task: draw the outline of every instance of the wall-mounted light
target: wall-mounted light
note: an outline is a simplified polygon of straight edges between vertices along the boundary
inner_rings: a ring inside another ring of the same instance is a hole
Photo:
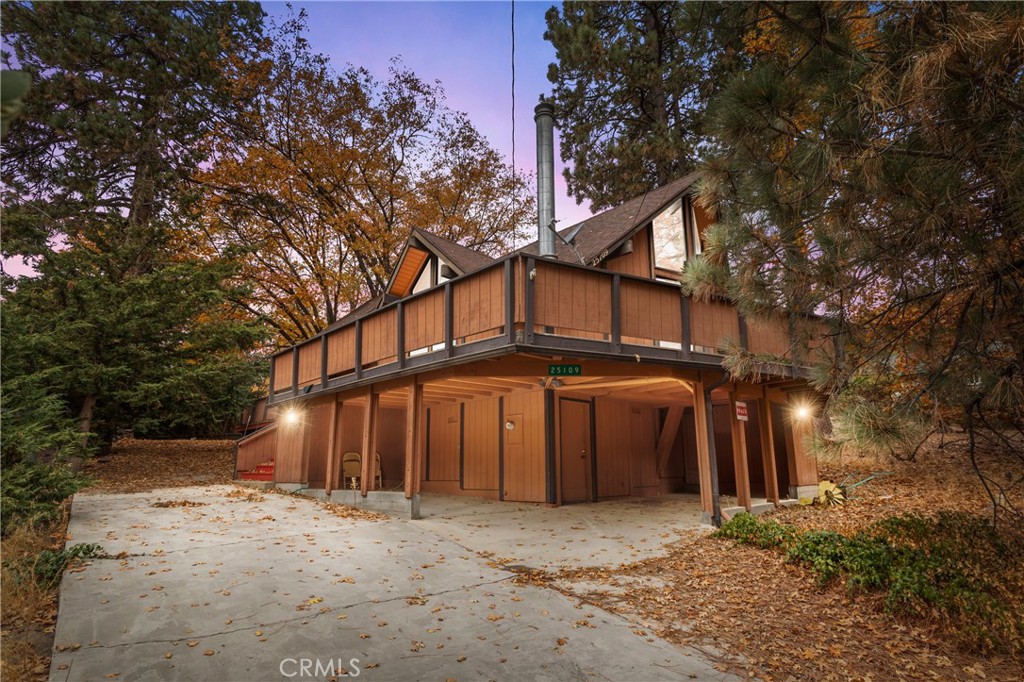
[[[516,426],[515,422],[511,420],[507,420],[509,421],[506,421],[505,426],[506,430],[511,431],[515,430]]]
[[[796,405],[793,409],[793,415],[795,419],[802,421],[809,419],[813,413],[811,406],[804,403]]]
[[[282,420],[285,426],[294,426],[300,423],[301,419],[301,413],[297,408],[291,407],[285,410],[282,415]]]

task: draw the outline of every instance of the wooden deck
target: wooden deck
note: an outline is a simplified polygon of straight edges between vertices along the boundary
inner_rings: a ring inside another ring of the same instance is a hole
[[[752,332],[735,307],[724,301],[700,302],[681,295],[679,285],[592,267],[513,254],[483,269],[433,289],[400,300],[355,321],[276,354],[271,361],[271,404],[343,390],[448,364],[502,354],[528,352],[555,355],[562,354],[620,360],[624,358],[704,369],[721,367],[721,353],[728,343],[739,343],[753,352],[790,358],[791,346],[786,320],[758,324]]]

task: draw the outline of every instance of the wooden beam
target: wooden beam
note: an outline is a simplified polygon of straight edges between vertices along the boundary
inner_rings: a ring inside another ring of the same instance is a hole
[[[770,403],[765,396],[767,391],[762,391],[762,396],[758,401],[758,407],[757,412],[761,437],[761,448],[765,477],[766,496],[769,502],[778,503],[780,499],[778,485],[774,443],[773,427],[771,418]]]
[[[379,401],[379,394],[375,393],[372,386],[367,388],[367,398],[364,413],[360,489],[361,495],[365,497],[370,489],[372,489],[375,470],[374,462],[377,445],[377,429]]]
[[[419,477],[417,464],[419,460],[418,448],[421,441],[420,424],[420,416],[422,412],[423,398],[423,387],[413,378],[408,392],[406,412],[405,463],[404,490],[406,498],[410,498],[418,492]]]
[[[751,511],[749,471],[748,467],[745,428],[745,423],[736,418],[736,401],[734,392],[730,396],[730,423],[738,505],[744,507],[747,511]]]
[[[331,408],[330,415],[329,432],[327,448],[327,458],[325,480],[325,494],[329,497],[332,491],[335,478],[334,472],[336,457],[336,450],[338,439],[338,418],[342,405],[338,400],[333,400]]]
[[[703,381],[699,381],[695,387],[693,394],[697,448],[697,457],[700,486],[700,494],[702,510],[710,517],[714,512],[713,507],[710,463],[709,436],[707,426],[707,411],[712,408],[705,399],[703,387]]]
[[[657,447],[657,469],[659,477],[665,477],[667,473],[668,463],[682,420],[684,409],[682,406],[671,406],[668,411],[665,422],[658,440]]]

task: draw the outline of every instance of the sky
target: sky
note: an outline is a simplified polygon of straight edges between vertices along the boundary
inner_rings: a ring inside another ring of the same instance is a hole
[[[338,72],[348,64],[364,67],[380,79],[386,79],[392,58],[397,57],[422,80],[442,82],[449,108],[466,113],[476,128],[509,160],[512,156],[512,0],[475,1],[417,2],[380,0],[371,2],[328,1],[291,3],[295,9],[306,9],[311,49],[327,55]],[[536,168],[536,137],[533,110],[541,94],[549,94],[552,87],[547,78],[548,65],[555,60],[554,48],[542,37],[546,26],[543,14],[555,3],[515,0],[515,168],[532,173]],[[581,206],[566,194],[556,128],[556,183],[555,212],[561,229],[591,216],[588,202]],[[271,18],[283,18],[288,12],[284,2],[263,2],[263,8]]]
[[[515,58],[515,152],[514,165],[518,170],[533,173],[536,169],[536,135],[532,112],[541,95],[552,91],[547,76],[548,65],[555,60],[554,48],[542,37],[546,26],[544,15],[554,2],[522,0],[426,1],[361,1],[326,0],[314,2],[292,2],[294,10],[306,9],[311,49],[329,57],[336,71],[342,71],[347,64],[368,69],[377,78],[386,80],[392,59],[397,57],[423,81],[440,81],[446,95],[448,108],[466,113],[473,124],[506,159],[513,159],[512,17],[514,8]],[[559,228],[566,228],[590,216],[589,203],[579,204],[567,195],[559,152],[558,128],[555,132],[555,212]],[[269,19],[283,19],[289,14],[286,2],[262,2]],[[32,274],[32,268],[18,259],[4,259],[3,270],[12,275]]]

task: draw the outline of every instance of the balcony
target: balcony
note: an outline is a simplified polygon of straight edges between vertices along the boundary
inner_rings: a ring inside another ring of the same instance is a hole
[[[483,269],[379,309],[366,316],[272,356],[270,404],[340,390],[469,360],[517,352],[678,364],[698,368],[720,368],[723,348],[730,342],[738,343],[753,353],[789,357],[792,345],[785,320],[750,328],[734,307],[725,301],[702,302],[681,295],[679,285],[564,262],[513,254]]]

